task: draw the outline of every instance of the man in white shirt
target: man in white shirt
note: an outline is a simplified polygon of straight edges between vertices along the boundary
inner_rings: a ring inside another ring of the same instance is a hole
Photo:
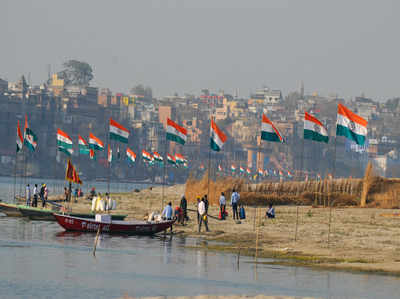
[[[203,221],[207,232],[209,231],[208,226],[208,222],[206,210],[204,198],[203,197],[198,206],[198,211],[200,219],[199,220],[199,233],[201,230],[201,228],[202,223]]]
[[[38,191],[37,184],[34,185],[33,194],[33,198],[32,207],[37,207],[38,193]]]

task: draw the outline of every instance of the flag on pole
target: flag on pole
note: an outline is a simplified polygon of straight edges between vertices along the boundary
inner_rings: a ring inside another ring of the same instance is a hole
[[[163,157],[157,152],[153,152],[153,156],[155,160],[155,161],[159,162],[163,162]]]
[[[107,159],[110,164],[112,161],[113,156],[112,155],[112,148],[111,150],[110,144],[108,144]]]
[[[321,179],[321,175],[318,173],[316,177],[317,181],[320,181]]]
[[[279,176],[282,178],[284,175],[282,171],[280,169],[279,171]]]
[[[204,170],[205,168],[204,164],[201,164],[200,166],[200,170]]]
[[[176,153],[175,155],[175,159],[177,164],[183,164],[185,162],[185,158],[180,154]]]
[[[231,166],[231,172],[235,172],[236,171],[236,167],[233,163]]]
[[[293,177],[291,172],[288,170],[287,173],[288,178],[292,178]]]
[[[128,161],[132,162],[133,164],[136,160],[136,154],[129,148],[127,148],[126,153]]]
[[[264,172],[262,169],[258,169],[258,172],[259,176],[263,176]]]
[[[239,168],[240,172],[240,173],[244,173],[245,172],[244,168],[240,166],[240,170]]]
[[[73,165],[69,159],[67,162],[67,163],[65,179],[66,180],[72,183],[82,184],[82,182],[78,174],[78,173]]]
[[[62,152],[63,152],[69,156],[71,156],[73,152],[73,144],[72,140],[69,135],[60,129],[58,127],[57,134],[57,140],[58,150]]]
[[[22,150],[24,140],[23,136],[21,132],[19,120],[17,122],[17,133],[16,144],[17,148],[16,146],[16,151],[17,153]]]
[[[249,176],[251,174],[251,170],[248,168],[247,167],[246,171]]]
[[[215,151],[219,151],[221,150],[224,143],[226,142],[227,138],[225,134],[219,129],[215,122],[211,119],[210,145],[211,149]]]
[[[167,118],[167,123],[166,136],[167,140],[173,141],[180,144],[184,145],[187,139],[187,130],[183,127],[180,126],[176,123],[171,120],[172,119]]]
[[[88,143],[79,135],[78,134],[78,139],[79,153],[83,155],[89,155],[90,153],[90,151]]]
[[[320,142],[323,142],[328,143],[329,141],[328,133],[326,129],[320,121],[309,113],[305,112],[304,119],[304,139],[308,139]]]
[[[124,143],[128,143],[129,134],[129,130],[128,130],[120,124],[111,118],[110,117],[109,128],[110,140],[115,140]]]
[[[142,150],[142,157],[144,161],[151,162],[153,158],[152,155],[148,152],[144,150]]]
[[[169,154],[167,154],[167,159],[168,163],[176,165],[174,164],[176,164],[176,160],[175,157]]]
[[[264,171],[264,176],[269,176],[269,173],[267,169]]]
[[[282,136],[279,131],[269,119],[263,113],[262,117],[261,132],[261,139],[264,140],[272,142],[279,142],[284,143],[284,140]]]
[[[339,136],[343,136],[350,140],[354,141],[359,145],[364,145],[366,140],[367,132],[367,126],[368,122],[363,118],[350,110],[340,103],[338,106],[337,122],[337,126],[336,135]]]
[[[24,139],[24,143],[31,151],[35,151],[35,150],[37,146],[37,137],[34,132],[30,129],[29,124],[28,126],[27,116],[25,116],[25,120]]]
[[[100,150],[100,151],[104,150],[104,144],[101,140],[91,133],[89,135],[89,148],[95,150]]]
[[[218,165],[218,171],[221,172],[222,172],[222,166],[220,165]]]

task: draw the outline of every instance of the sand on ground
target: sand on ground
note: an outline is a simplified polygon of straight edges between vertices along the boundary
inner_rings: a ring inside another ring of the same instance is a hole
[[[231,210],[228,203],[227,208],[229,214],[226,220],[222,221],[209,217],[209,227],[211,231],[198,233],[197,216],[195,212],[188,211],[190,219],[186,226],[174,225],[174,233],[186,236],[201,238],[207,241],[225,241],[225,245],[219,245],[215,242],[202,242],[205,249],[212,250],[221,250],[254,256],[258,232],[258,245],[257,256],[262,257],[275,257],[280,264],[290,263],[309,266],[335,268],[378,273],[382,272],[400,276],[400,216],[386,217],[395,214],[396,210],[369,208],[313,208],[309,206],[276,206],[276,219],[271,220],[264,217],[267,208],[260,208],[246,207],[246,217],[239,225],[231,218]],[[163,187],[155,187],[136,192],[116,194],[112,194],[112,198],[117,200],[117,209],[111,213],[127,214],[129,219],[143,219],[145,215],[153,211],[161,211],[163,206],[171,200],[173,208],[179,205],[180,199],[185,190],[185,185],[177,185],[164,188],[165,197],[162,201]],[[91,207],[91,202],[80,198],[77,203],[70,204],[73,211],[88,212]],[[220,208],[216,206],[209,206],[209,216],[217,216]],[[188,209],[196,210],[195,204],[189,202]],[[258,211],[259,217],[255,217]]]

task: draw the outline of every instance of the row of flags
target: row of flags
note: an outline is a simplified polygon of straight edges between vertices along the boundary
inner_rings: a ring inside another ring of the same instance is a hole
[[[343,136],[353,141],[359,145],[364,145],[367,134],[367,121],[343,105],[338,104],[337,119],[336,136]],[[305,111],[304,120],[304,139],[308,139],[316,141],[328,143],[329,141],[327,130],[322,123],[314,116]],[[82,136],[78,135],[79,153],[85,155],[89,155],[91,159],[95,159],[96,151],[104,151],[104,143],[90,132],[88,143]],[[17,153],[22,149],[23,144],[33,152],[37,146],[37,137],[29,127],[26,116],[25,121],[24,134],[20,131],[19,120],[17,124]],[[267,141],[284,143],[285,141],[283,136],[265,114],[263,114],[261,125],[261,139]],[[166,140],[183,145],[187,142],[187,130],[168,118],[166,130]],[[227,136],[217,125],[213,119],[210,120],[210,149],[219,152],[227,140]],[[130,132],[120,124],[111,118],[109,119],[109,139],[126,144],[128,143]],[[72,140],[68,134],[60,129],[57,129],[57,143],[59,151],[71,156],[73,152],[73,144]],[[142,155],[143,160],[148,161],[164,162],[164,158],[159,153],[155,152],[151,154],[143,150]],[[174,164],[182,164],[187,166],[187,160],[180,154],[171,155],[167,153],[167,162]],[[136,154],[127,146],[126,153],[127,158],[133,163],[136,159]],[[109,143],[107,151],[107,159],[111,164],[112,158],[112,150]],[[231,171],[235,171],[236,168],[232,166]],[[119,146],[116,153],[119,155]],[[292,175],[288,173],[288,178]]]

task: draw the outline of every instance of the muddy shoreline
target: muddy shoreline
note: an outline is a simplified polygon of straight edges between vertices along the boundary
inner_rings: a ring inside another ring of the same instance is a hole
[[[397,210],[391,209],[361,208],[314,208],[310,206],[276,206],[276,212],[277,218],[273,220],[264,218],[266,208],[246,207],[246,218],[238,225],[231,217],[231,210],[227,207],[229,215],[226,220],[221,221],[209,216],[209,226],[211,231],[198,233],[197,216],[195,212],[188,211],[190,219],[186,226],[174,225],[174,235],[203,239],[202,245],[195,248],[226,252],[255,257],[257,236],[258,232],[257,257],[262,258],[274,258],[269,264],[275,264],[310,267],[324,269],[400,276],[400,217],[396,216]],[[177,185],[164,188],[164,201],[162,197],[162,187],[156,187],[143,190],[139,192],[112,194],[113,198],[117,200],[117,209],[112,213],[121,214],[128,214],[128,219],[143,219],[149,212],[162,210],[162,203],[166,204],[171,201],[173,207],[179,206],[180,199],[185,191],[185,185]],[[71,203],[70,207],[75,211],[84,212],[89,210],[91,205],[89,201],[80,198],[77,203]],[[213,205],[209,209],[209,215],[217,216],[219,211],[217,206]],[[189,202],[188,209],[196,210],[195,204]],[[216,245],[214,241],[223,242],[225,245]],[[329,215],[332,222],[329,225]]]

